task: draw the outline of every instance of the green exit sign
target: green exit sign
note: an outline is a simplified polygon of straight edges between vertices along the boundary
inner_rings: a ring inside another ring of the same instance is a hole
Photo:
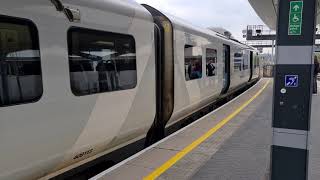
[[[288,35],[301,35],[302,27],[302,23],[303,5],[303,1],[291,1],[290,4],[289,22],[288,33]]]

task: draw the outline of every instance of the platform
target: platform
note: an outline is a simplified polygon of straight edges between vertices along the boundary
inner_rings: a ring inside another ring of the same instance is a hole
[[[223,145],[219,148],[218,152],[211,157],[192,178],[194,180],[262,180],[269,180],[270,170],[269,166],[270,162],[270,147],[272,143],[272,129],[271,125],[272,121],[272,85],[269,85],[261,95],[236,117],[235,116],[234,121],[240,121],[245,118],[244,122],[229,139],[225,141]]]
[[[108,179],[112,180],[135,179],[175,179],[175,180],[195,178],[203,178],[198,174],[206,171],[206,165],[218,158],[220,162],[213,164],[217,164],[215,171],[221,175],[220,179],[225,179],[222,175],[225,174],[238,176],[239,174],[255,176],[255,178],[258,173],[260,177],[265,177],[268,171],[269,147],[271,143],[271,113],[270,109],[263,107],[266,102],[271,104],[272,88],[271,83],[266,79],[262,79],[257,84],[247,91],[225,105],[175,133],[156,144],[128,159],[120,163],[114,167],[99,174],[91,179]],[[234,144],[239,146],[238,153],[228,157],[223,157],[224,155],[233,154],[230,150]],[[246,150],[248,143],[252,146],[259,146],[257,152]],[[218,166],[221,168],[228,164],[223,164],[225,158],[231,166],[220,170]],[[264,133],[262,142],[255,133]],[[237,169],[238,174],[234,174],[230,167]],[[243,150],[247,157],[253,156],[248,159],[239,152]],[[249,167],[245,167],[244,163],[250,161],[251,159],[252,163],[248,163]],[[259,115],[257,110],[265,112],[263,115]],[[260,126],[262,122],[263,127],[258,127],[264,131],[258,130],[256,126]],[[253,124],[247,127],[242,125],[246,124]],[[258,163],[255,155],[260,157]],[[256,172],[248,174],[248,168],[250,168],[250,172]],[[247,129],[252,127],[255,131]],[[247,132],[244,135],[240,132]],[[233,136],[240,133],[240,136]],[[237,167],[236,166],[242,167],[242,170]],[[260,119],[255,120],[256,116]],[[251,153],[260,153],[258,155]],[[259,165],[253,163],[256,161]],[[207,170],[211,171],[209,166]],[[222,151],[230,149],[226,152]]]
[[[272,130],[271,126],[272,116],[272,80],[262,79],[257,84],[247,91],[230,102],[195,122],[168,137],[156,144],[128,159],[124,161],[112,168],[101,173],[92,179],[109,180],[138,179],[183,180],[187,179],[200,180],[212,179],[217,180],[265,180],[269,179],[270,171],[270,147],[272,143]],[[320,96],[313,94],[313,104],[312,125],[310,142],[310,158],[309,179],[313,180],[320,179],[320,141],[318,137],[320,137],[320,110]]]

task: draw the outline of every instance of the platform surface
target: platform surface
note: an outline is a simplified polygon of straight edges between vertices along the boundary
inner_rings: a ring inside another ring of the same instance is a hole
[[[139,179],[180,180],[190,179],[195,180],[268,180],[270,175],[270,149],[272,142],[272,101],[273,87],[272,80],[268,79],[262,79],[253,87],[235,99],[218,109],[186,127],[180,130],[167,138],[110,169],[104,172],[91,179],[112,180],[134,179],[141,180]],[[320,180],[320,174],[320,91],[318,95],[313,95],[312,104],[311,129],[309,139],[309,166],[308,173],[309,180]],[[318,82],[318,89],[320,90],[320,82]]]
[[[319,180],[320,178],[320,78],[317,83],[318,87],[318,93],[317,95],[313,95],[312,100],[312,108],[310,130],[311,136],[310,134],[309,143],[309,180]]]
[[[246,177],[252,177],[256,180],[258,175],[263,178],[268,174],[268,166],[269,152],[271,141],[271,114],[270,109],[264,107],[265,103],[271,103],[272,90],[272,83],[267,84],[268,79],[262,79],[253,87],[229,103],[204,117],[160,142],[129,159],[104,172],[91,179],[108,179],[112,180],[135,179],[169,179],[176,180],[201,178],[202,170],[206,170],[206,165],[212,161],[216,161],[216,168],[220,167],[222,170],[216,169],[216,175],[218,171],[220,175],[215,178],[204,178],[207,179],[226,179],[240,176],[246,179]],[[237,169],[234,173],[229,165],[224,164],[224,158],[228,160],[232,168]],[[252,161],[247,168],[241,163]],[[238,148],[236,154],[232,153],[234,145]],[[256,146],[251,152],[246,150],[251,146]],[[257,114],[257,109],[265,112],[261,115]],[[256,133],[263,133],[261,141]],[[248,126],[243,126],[247,124],[251,124]],[[262,131],[257,128],[264,129]],[[229,176],[221,176],[224,174]],[[230,157],[223,157],[226,155]]]
[[[201,168],[191,179],[196,180],[268,180],[270,169],[269,170],[270,158],[270,147],[272,143],[272,130],[271,126],[272,120],[272,85],[269,85],[265,92],[251,104],[241,113],[250,113],[246,120],[238,130],[227,140],[224,143],[218,151]],[[234,121],[240,121],[241,115],[234,119]],[[254,109],[254,112],[250,112]]]
[[[256,110],[248,119],[221,147],[218,152],[213,155],[199,170],[191,179],[194,180],[206,180],[210,179],[219,180],[269,180],[270,172],[269,163],[270,165],[270,146],[272,143],[272,131],[271,127],[272,111],[272,86],[269,86],[264,94],[254,102],[252,104],[253,106],[256,102]],[[318,94],[312,96],[312,101],[311,124],[309,140],[309,159],[308,180],[320,180],[320,107],[320,91]],[[320,90],[320,81],[318,81],[318,90]]]

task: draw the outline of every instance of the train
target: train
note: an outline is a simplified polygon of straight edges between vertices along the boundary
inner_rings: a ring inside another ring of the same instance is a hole
[[[0,5],[0,153],[0,179],[30,179],[63,177],[62,175],[96,161],[107,155],[129,153],[131,148],[138,144],[145,147],[156,142],[164,137],[167,129],[220,98],[229,96],[241,88],[260,79],[260,65],[258,52],[253,48],[209,29],[200,28],[145,4],[141,5],[131,0],[30,0],[26,1],[10,0]]]

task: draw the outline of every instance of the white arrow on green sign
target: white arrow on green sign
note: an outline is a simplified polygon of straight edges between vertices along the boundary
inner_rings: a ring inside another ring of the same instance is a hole
[[[302,21],[303,15],[302,17],[303,11],[303,1],[291,1],[290,4],[289,22],[288,29],[288,35],[301,35],[302,27]]]

